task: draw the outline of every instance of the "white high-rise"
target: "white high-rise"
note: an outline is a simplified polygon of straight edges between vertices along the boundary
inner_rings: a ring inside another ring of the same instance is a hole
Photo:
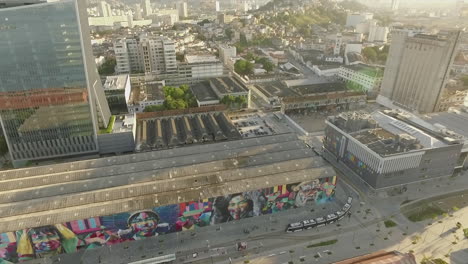
[[[398,30],[392,32],[392,41],[386,65],[380,94],[377,100],[379,103],[389,107],[400,107],[404,109],[421,113],[428,113],[440,111],[440,104],[443,98],[446,84],[449,77],[451,66],[457,54],[457,49],[460,36],[460,32],[448,32],[436,35],[432,35],[418,34],[411,36],[409,31]]]
[[[399,9],[399,5],[400,1],[398,0],[392,0],[391,5],[392,12],[393,11],[397,11]]]
[[[135,73],[142,72],[165,73],[177,72],[177,67],[175,46],[175,42],[166,37],[151,37],[143,36],[140,38],[130,38],[117,40],[114,44],[117,65],[115,70],[119,73]]]
[[[137,20],[142,20],[143,18],[142,12],[141,9],[141,5],[139,4],[135,4],[135,14],[134,19]]]
[[[187,3],[185,2],[180,2],[178,3],[177,4],[177,8],[179,16],[183,18],[188,17],[188,10]]]
[[[152,14],[152,9],[151,5],[150,0],[142,0],[143,14],[145,18],[146,18]]]
[[[104,17],[108,17],[112,16],[112,10],[110,4],[109,4],[105,1],[101,1],[99,4],[98,9],[99,7],[99,12],[100,16]]]

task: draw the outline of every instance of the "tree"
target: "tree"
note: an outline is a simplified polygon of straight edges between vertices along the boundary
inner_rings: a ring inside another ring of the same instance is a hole
[[[98,71],[100,75],[110,75],[115,73],[116,60],[115,57],[106,57],[105,61],[98,69]]]
[[[374,62],[377,60],[377,52],[371,47],[366,47],[368,48],[364,48],[362,53],[369,61]]]
[[[236,72],[241,75],[246,75],[253,74],[254,66],[253,64],[245,60],[239,60],[235,63],[234,67]]]
[[[232,29],[228,28],[226,29],[225,30],[225,34],[229,40],[232,40],[234,33],[234,31]]]
[[[184,61],[185,55],[182,53],[176,53],[176,60],[178,61],[182,61],[180,62]]]

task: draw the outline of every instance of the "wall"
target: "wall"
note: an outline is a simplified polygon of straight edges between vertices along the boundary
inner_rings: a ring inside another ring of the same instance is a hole
[[[153,208],[144,211],[124,213],[75,221],[49,226],[22,230],[0,234],[0,260],[15,262],[65,253],[71,253],[81,249],[87,249],[129,241],[142,239],[153,236],[203,227],[256,216],[269,214],[304,206],[308,203],[322,204],[333,199],[335,195],[336,177],[317,179],[311,182],[289,184],[247,192],[234,194],[201,200]]]

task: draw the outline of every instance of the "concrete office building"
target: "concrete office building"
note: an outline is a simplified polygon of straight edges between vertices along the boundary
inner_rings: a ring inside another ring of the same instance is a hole
[[[368,42],[382,42],[386,44],[389,31],[388,27],[384,27],[380,26],[377,25],[377,21],[373,20],[371,22],[370,20]]]
[[[0,9],[0,19],[2,26],[0,33],[0,94],[1,122],[14,166],[20,166],[32,161],[90,154],[97,154],[99,150],[97,135],[99,127],[107,127],[110,117],[110,112],[98,74],[91,46],[85,1],[65,0],[59,2],[34,4],[26,7],[13,7]]]
[[[219,47],[219,56],[222,62],[226,65],[230,64],[232,58],[236,57],[237,56],[237,52],[236,47],[233,46],[223,45]]]
[[[185,2],[179,2],[181,3],[177,3],[177,8],[179,16],[179,17],[183,18],[188,17],[188,10],[187,3]]]
[[[177,67],[175,45],[173,41],[166,37],[156,36],[142,36],[138,38],[129,38],[117,40],[114,44],[114,48],[116,56],[116,73],[136,73],[143,72],[164,73],[177,72]]]
[[[462,156],[461,151],[464,145],[464,138],[454,132],[430,124],[411,114],[398,110],[383,110],[370,114],[362,112],[349,112],[330,117],[326,121],[327,126],[325,130],[324,149],[324,157],[331,162],[341,164],[350,173],[360,178],[373,188],[378,189],[404,185],[408,183],[426,180],[432,178],[452,175],[455,169],[462,168],[466,162],[466,155]]]
[[[440,33],[437,35],[430,35],[418,34],[413,36],[407,31],[401,30],[392,31],[392,42],[385,70],[380,94],[377,100],[381,104],[391,108],[400,107],[410,111],[422,113],[438,112],[446,84],[449,77],[451,66],[457,54],[457,48],[460,36],[460,32],[454,32]]]

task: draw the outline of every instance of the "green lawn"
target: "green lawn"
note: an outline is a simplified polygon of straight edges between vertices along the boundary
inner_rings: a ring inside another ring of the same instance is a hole
[[[114,125],[115,124],[116,116],[115,117],[114,115],[110,117],[109,123],[107,128],[103,129],[102,128],[99,132],[99,134],[108,134],[112,132]]]
[[[338,240],[334,239],[336,240],[332,240],[324,241],[319,243],[308,245],[307,248],[320,247],[325,246],[332,245],[336,243],[337,243]]]
[[[434,206],[428,205],[417,208],[412,211],[412,212],[406,215],[409,220],[413,222],[417,222],[422,221],[429,219],[433,219],[434,218],[442,215],[446,212],[439,208]]]
[[[396,224],[395,222],[391,220],[388,220],[384,221],[384,224],[386,228],[389,228],[397,226],[397,222]]]

